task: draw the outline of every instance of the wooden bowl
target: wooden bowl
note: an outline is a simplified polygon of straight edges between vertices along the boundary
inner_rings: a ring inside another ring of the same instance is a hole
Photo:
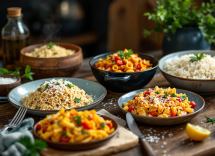
[[[72,151],[86,150],[98,147],[103,145],[109,141],[112,137],[116,135],[118,131],[118,127],[119,127],[117,122],[113,119],[109,117],[101,115],[98,115],[104,118],[106,120],[111,120],[115,129],[115,131],[105,138],[89,142],[79,143],[65,143],[57,142],[53,142],[49,140],[46,140],[40,137],[37,133],[36,129],[37,125],[39,122],[36,124],[35,125],[33,129],[34,136],[44,141],[48,144],[48,146],[55,149],[66,150],[74,150]]]
[[[8,78],[12,78],[16,77],[17,81],[13,83],[9,84],[0,84],[0,96],[7,96],[7,95],[11,90],[20,85],[21,81],[21,78],[17,76],[13,75],[0,75],[0,77]]]
[[[48,58],[40,58],[27,56],[24,54],[30,52],[34,49],[37,48],[46,44],[47,43],[42,43],[44,44],[38,44],[29,46],[22,49],[20,53],[20,63],[23,68],[24,68],[28,65],[30,65],[31,69],[35,74],[32,76],[36,79],[41,78],[60,77],[70,77],[77,72],[80,67],[83,60],[83,56],[81,47],[78,46],[73,44],[61,43],[56,43],[56,45],[63,47],[67,49],[71,49],[76,51],[76,53],[72,55],[66,56],[68,57]]]

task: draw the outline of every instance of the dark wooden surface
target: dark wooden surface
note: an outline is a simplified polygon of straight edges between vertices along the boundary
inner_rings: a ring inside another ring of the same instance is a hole
[[[183,156],[200,155],[215,155],[215,132],[214,134],[215,128],[215,124],[207,123],[204,116],[206,115],[211,117],[215,117],[215,112],[214,114],[215,106],[215,98],[213,94],[208,96],[203,96],[206,103],[205,108],[201,111],[199,115],[193,119],[189,121],[190,123],[204,127],[205,127],[212,132],[210,136],[205,140],[201,142],[196,142],[189,139],[185,131],[186,123],[181,124],[172,126],[155,126],[140,124],[142,123],[137,123],[140,129],[145,136],[149,135],[156,136],[160,137],[160,140],[156,143],[150,143],[155,152],[159,156],[178,156],[185,155]],[[115,94],[108,92],[106,98],[99,105],[94,108],[96,110],[105,109],[111,113],[121,118],[125,119],[125,117],[120,111],[117,106],[117,100],[122,94]],[[17,109],[8,103],[4,104],[0,104],[0,128],[9,123],[16,113]],[[96,81],[92,74],[88,63],[90,59],[85,59],[78,73],[75,74],[74,77],[82,78],[94,81]],[[157,85],[160,87],[172,87],[159,72],[158,72],[151,82],[143,88],[152,88]],[[115,156],[139,156],[143,155],[139,144],[138,146],[129,150],[114,154],[111,155]],[[25,118],[33,117],[35,119],[35,123],[41,119],[41,118],[34,116],[26,114]],[[161,135],[164,135],[164,138],[162,139]]]

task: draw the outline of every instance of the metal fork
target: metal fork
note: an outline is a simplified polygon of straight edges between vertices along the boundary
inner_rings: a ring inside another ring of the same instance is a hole
[[[14,128],[18,125],[20,124],[24,117],[27,111],[27,108],[23,107],[19,107],[18,111],[17,112],[9,124],[4,126],[4,128],[0,130],[0,132],[3,132],[9,128]]]

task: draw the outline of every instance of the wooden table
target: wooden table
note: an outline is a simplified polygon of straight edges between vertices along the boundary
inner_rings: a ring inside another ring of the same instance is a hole
[[[183,156],[196,155],[215,155],[215,149],[214,151],[215,143],[215,124],[213,125],[210,123],[206,123],[205,115],[212,117],[215,117],[215,113],[213,112],[215,109],[215,97],[212,95],[208,96],[202,96],[205,100],[206,104],[205,108],[201,111],[199,115],[193,119],[189,121],[190,123],[204,127],[212,131],[211,136],[204,141],[200,142],[195,142],[190,140],[186,134],[185,129],[186,123],[172,126],[157,126],[145,125],[139,122],[138,125],[143,134],[146,136],[149,134],[151,136],[157,136],[161,139],[156,142],[150,143],[152,147],[155,151],[156,155],[161,156],[178,156],[185,155]],[[115,94],[108,92],[106,98],[97,106],[93,108],[96,110],[105,109],[111,113],[121,118],[125,119],[125,117],[121,112],[117,106],[117,100],[122,94]],[[16,113],[17,109],[8,103],[4,104],[0,104],[0,128],[9,123]],[[78,73],[74,77],[82,78],[87,80],[96,81],[92,73],[88,63],[90,59],[85,59]],[[171,86],[159,72],[158,72],[151,82],[143,88],[149,88],[149,87],[153,88],[157,85],[160,87],[167,87]],[[138,146],[129,150],[114,154],[111,155],[115,156],[140,156],[143,154],[139,145]],[[35,122],[39,121],[41,118],[32,115],[26,114],[25,118],[33,117],[35,120]],[[164,137],[160,136],[164,135]]]

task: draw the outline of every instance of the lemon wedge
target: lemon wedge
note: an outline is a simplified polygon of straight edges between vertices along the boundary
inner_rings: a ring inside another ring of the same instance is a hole
[[[211,133],[210,131],[199,126],[193,125],[189,123],[188,123],[186,127],[186,132],[187,134],[190,138],[191,139],[195,141],[201,141],[207,138]]]

